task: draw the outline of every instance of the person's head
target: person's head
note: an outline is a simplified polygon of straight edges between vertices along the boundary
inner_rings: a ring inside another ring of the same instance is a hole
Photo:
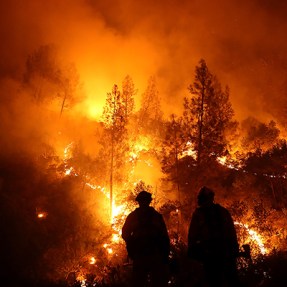
[[[203,186],[199,191],[197,199],[198,203],[199,206],[208,205],[212,204],[214,201],[214,191],[209,188],[205,186]]]
[[[135,200],[137,201],[140,206],[149,206],[150,202],[151,204],[152,198],[152,194],[146,191],[142,191],[137,195]]]

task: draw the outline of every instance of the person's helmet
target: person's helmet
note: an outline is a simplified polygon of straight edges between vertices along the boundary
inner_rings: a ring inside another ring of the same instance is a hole
[[[146,191],[142,191],[136,196],[135,200],[138,202],[143,202],[143,201],[147,202],[151,202],[152,200],[152,194]]]
[[[205,186],[203,186],[200,190],[198,194],[197,201],[198,199],[198,204],[200,205],[208,203],[213,203],[214,199],[214,195],[215,195],[213,191],[209,188]]]

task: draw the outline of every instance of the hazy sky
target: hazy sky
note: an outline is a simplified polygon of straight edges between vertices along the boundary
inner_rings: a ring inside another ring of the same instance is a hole
[[[287,2],[283,0],[188,0],[175,1],[129,0],[102,1],[86,0],[30,0],[26,1],[16,0],[0,1],[1,24],[0,28],[1,44],[0,73],[1,77],[16,77],[21,74],[26,57],[42,44],[54,43],[61,48],[65,57],[75,62],[85,85],[90,105],[94,105],[93,109],[97,112],[101,110],[106,94],[115,82],[120,85],[124,77],[128,74],[132,77],[139,92],[139,97],[143,93],[149,77],[155,74],[160,92],[167,113],[173,112],[182,106],[182,98],[188,94],[187,87],[193,80],[195,66],[201,58],[205,59],[211,71],[218,76],[223,85],[229,85],[231,90],[231,98],[237,117],[241,119],[253,114],[259,117],[283,117],[287,93],[287,42],[286,38],[287,24]]]

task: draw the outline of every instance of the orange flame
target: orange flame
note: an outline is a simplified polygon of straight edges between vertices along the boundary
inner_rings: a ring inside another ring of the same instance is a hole
[[[260,250],[263,255],[268,253],[268,250],[265,248],[262,237],[255,231],[252,229],[250,229],[248,225],[235,221],[234,224],[244,228],[248,233],[251,239],[251,240],[255,241],[258,246]]]

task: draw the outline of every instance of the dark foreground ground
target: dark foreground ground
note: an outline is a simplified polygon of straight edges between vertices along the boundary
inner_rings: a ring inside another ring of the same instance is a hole
[[[259,257],[251,262],[245,259],[240,259],[238,265],[238,270],[240,278],[244,287],[287,287],[287,252],[275,252],[270,255]],[[77,281],[71,282],[73,281],[64,280],[56,282],[49,282],[46,280],[37,280],[18,278],[17,274],[14,276],[1,280],[0,285],[2,287],[69,287],[67,286],[76,287],[85,286],[90,287],[94,286],[103,287],[123,287],[128,286],[129,278],[131,270],[131,264],[109,268],[105,277],[100,280],[96,280],[95,274],[89,274],[88,279],[85,283]],[[170,263],[170,278],[169,287],[205,287],[204,278],[200,264],[192,261],[183,256],[179,256]]]

